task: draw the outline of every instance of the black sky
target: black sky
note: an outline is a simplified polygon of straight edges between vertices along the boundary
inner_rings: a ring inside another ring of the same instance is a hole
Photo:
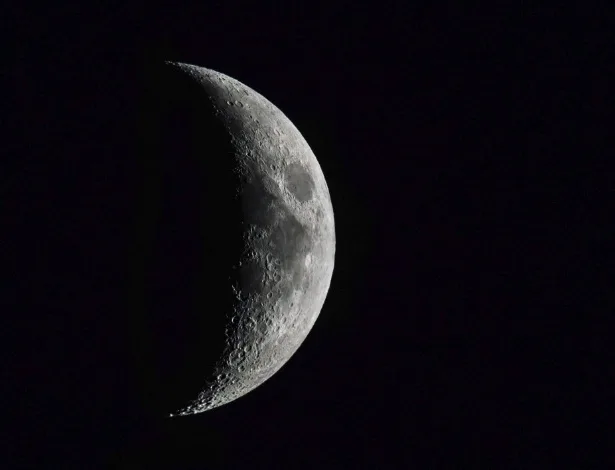
[[[615,443],[606,406],[612,375],[610,268],[612,170],[612,23],[600,8],[533,8],[514,2],[496,2],[477,8],[439,3],[334,2],[324,5],[309,2],[148,6],[109,1],[105,6],[14,7],[4,21],[3,91],[2,224],[3,307],[9,376],[3,382],[12,424],[5,433],[13,468],[164,468],[183,469],[254,468],[324,469],[393,468],[525,468],[608,468],[602,453]],[[126,289],[135,181],[139,181],[134,135],[143,76],[153,62],[171,60],[206,66],[238,79],[271,100],[294,122],[314,151],[328,181],[336,219],[337,257],[330,293],[316,325],[296,355],[269,382],[234,403],[195,417],[167,422],[150,422],[142,416],[130,348],[131,311]]]

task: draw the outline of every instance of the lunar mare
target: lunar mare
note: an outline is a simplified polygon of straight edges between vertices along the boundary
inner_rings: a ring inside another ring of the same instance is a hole
[[[199,84],[208,97],[212,112],[223,125],[232,143],[233,170],[239,182],[235,192],[243,210],[242,252],[232,262],[234,275],[229,279],[234,294],[233,305],[225,307],[225,342],[224,350],[213,371],[204,371],[202,391],[183,407],[173,412],[170,416],[195,414],[226,404],[256,388],[278,371],[298,349],[313,326],[323,306],[332,277],[335,251],[335,237],[333,211],[326,181],[314,154],[298,130],[284,114],[263,96],[233,78],[212,70],[187,64],[167,62],[179,74],[186,74]]]

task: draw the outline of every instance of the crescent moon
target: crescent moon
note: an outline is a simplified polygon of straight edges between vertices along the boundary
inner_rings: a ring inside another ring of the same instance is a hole
[[[196,370],[184,372],[204,375],[200,392],[170,413],[171,417],[195,414],[224,405],[250,392],[274,375],[298,349],[312,328],[321,310],[328,292],[334,267],[335,247],[334,215],[328,187],[317,159],[300,132],[282,112],[262,95],[231,77],[209,69],[183,63],[165,62],[172,72],[189,78],[207,98],[209,109],[203,111],[211,114],[230,141],[230,166],[236,182],[234,197],[242,209],[240,249],[229,263],[233,266],[226,281],[234,299],[222,309],[225,345],[212,370],[200,372]]]

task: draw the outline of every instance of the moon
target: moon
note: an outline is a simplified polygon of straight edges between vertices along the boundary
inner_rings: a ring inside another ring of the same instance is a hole
[[[179,322],[192,322],[190,340],[166,339],[168,345],[191,342],[189,358],[167,366],[175,378],[168,384],[190,382],[191,386],[163,405],[173,408],[166,411],[170,417],[192,415],[225,405],[250,392],[273,376],[296,352],[312,328],[324,304],[333,273],[335,252],[334,216],[328,187],[317,159],[300,132],[282,112],[262,95],[235,79],[210,69],[177,62],[165,62],[165,73],[174,78],[167,83],[153,94],[181,94],[187,106],[177,108],[166,122],[181,128],[180,135],[190,126],[189,138],[169,138],[167,158],[181,160],[186,152],[193,153],[207,176],[200,185],[186,177],[169,192],[190,191],[190,200],[205,199],[199,211],[207,211],[208,222],[203,229],[204,255],[195,253],[203,281],[199,293],[190,292],[190,296],[199,300],[172,305],[161,292],[170,289],[168,272],[159,281],[157,309],[168,312],[162,334],[173,336]],[[177,217],[200,219],[204,214],[192,213],[182,203],[168,213],[176,214],[165,230],[177,222]],[[175,250],[180,258],[183,242],[178,235],[176,241],[167,243],[165,252],[170,258]],[[176,169],[160,170],[160,179],[170,177]],[[188,309],[191,313],[195,321],[182,318]],[[163,345],[156,355],[166,356]],[[205,359],[206,354],[215,355],[214,360]],[[217,335],[223,340],[209,340]]]

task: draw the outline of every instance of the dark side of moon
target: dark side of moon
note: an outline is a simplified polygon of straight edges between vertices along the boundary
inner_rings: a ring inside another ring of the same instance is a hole
[[[172,416],[193,414],[229,403],[268,380],[295,352],[309,332],[322,307],[332,275],[335,247],[333,217],[328,190],[318,163],[300,134],[282,113],[259,94],[227,76],[198,67],[166,63],[156,70],[142,98],[139,145],[145,174],[139,237],[142,241],[140,308],[142,330],[135,347],[142,371],[143,394],[152,413]]]

